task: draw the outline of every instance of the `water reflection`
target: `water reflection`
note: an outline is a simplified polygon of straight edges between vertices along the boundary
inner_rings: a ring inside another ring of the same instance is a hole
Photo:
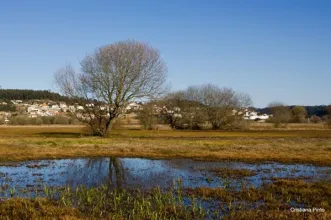
[[[114,187],[136,189],[147,189],[158,186],[165,188],[174,185],[179,178],[185,187],[197,187],[201,186],[214,187],[222,186],[226,180],[215,175],[210,169],[219,168],[246,169],[254,171],[256,175],[237,179],[231,179],[231,185],[238,186],[244,182],[258,187],[265,181],[269,181],[272,177],[281,178],[293,178],[304,177],[307,181],[325,179],[330,179],[331,167],[320,167],[309,165],[286,165],[277,163],[259,164],[249,164],[238,162],[211,162],[195,161],[187,159],[155,160],[136,158],[111,158],[89,158],[50,160],[31,161],[19,163],[11,163],[4,166],[0,166],[0,196],[4,197],[10,188],[27,188],[32,190],[41,189],[44,185],[53,186],[61,186],[68,185],[72,187],[83,185],[90,187],[106,184]]]

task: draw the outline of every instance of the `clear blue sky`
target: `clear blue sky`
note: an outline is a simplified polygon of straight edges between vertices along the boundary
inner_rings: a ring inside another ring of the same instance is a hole
[[[80,60],[97,47],[121,40],[132,39],[144,41],[160,50],[169,70],[168,74],[173,90],[183,89],[190,85],[213,83],[251,94],[255,107],[263,107],[272,101],[282,101],[290,105],[314,105],[331,103],[331,1],[256,0],[226,1],[217,0],[199,1],[163,0],[109,1],[70,1],[66,0],[48,1],[43,0],[19,1],[1,1],[0,13],[0,84],[3,88],[54,89],[52,74],[59,68],[69,62],[78,68]]]

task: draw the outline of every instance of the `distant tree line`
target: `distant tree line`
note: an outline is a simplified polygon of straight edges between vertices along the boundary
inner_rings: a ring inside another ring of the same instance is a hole
[[[331,106],[317,106],[322,108],[316,108],[316,110],[312,110],[311,106],[309,106],[311,116],[307,111],[307,107],[303,106],[287,106],[282,103],[278,102],[274,102],[269,104],[267,110],[267,114],[272,114],[272,117],[266,121],[269,122],[274,123],[275,127],[285,126],[286,127],[288,123],[315,123],[326,122],[327,125],[331,125]]]
[[[10,118],[10,124],[13,125],[75,125],[80,124],[75,118],[60,116],[46,116],[31,118],[27,116],[23,115],[19,115]],[[3,124],[1,121],[0,122],[0,124]]]
[[[4,101],[17,100],[27,101],[28,100],[43,100],[62,101],[68,101],[68,98],[57,93],[49,91],[50,90],[37,90],[17,89],[0,89],[0,100]]]
[[[328,106],[324,105],[321,105],[317,106],[301,106],[305,108],[306,112],[308,117],[314,116],[323,117],[323,116],[328,115]],[[273,108],[269,106],[265,108],[256,108],[255,110],[264,114],[272,114],[273,110]],[[292,109],[296,106],[286,106],[290,109]]]
[[[249,123],[242,117],[243,109],[248,108],[251,110],[260,110],[249,107],[251,103],[250,97],[246,94],[239,93],[229,88],[220,88],[211,84],[190,87],[185,90],[169,94],[163,99],[156,101],[147,103],[138,114],[138,119],[140,119],[144,129],[154,129],[157,124],[166,124],[170,125],[172,129],[189,129],[198,130],[203,129],[224,130],[245,129],[249,127]],[[314,109],[309,106],[310,114],[316,114],[309,116],[306,106],[288,106],[278,102],[269,103],[269,107],[264,109],[264,113],[273,115],[265,122],[273,123],[275,127],[287,127],[288,123],[323,123],[331,127],[331,105],[327,106],[318,106]],[[156,108],[159,111],[155,112]]]

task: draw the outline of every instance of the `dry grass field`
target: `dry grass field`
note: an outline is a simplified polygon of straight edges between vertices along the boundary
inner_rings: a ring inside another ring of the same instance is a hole
[[[171,158],[190,158],[200,160],[237,160],[249,162],[276,161],[286,163],[308,163],[322,165],[331,165],[331,130],[323,129],[285,129],[281,130],[269,129],[231,132],[225,131],[184,131],[162,130],[151,131],[139,130],[114,130],[109,138],[90,137],[84,134],[84,127],[78,126],[0,126],[0,162],[54,158],[111,156],[128,157]]]
[[[250,122],[250,130],[292,130],[321,130],[326,129],[326,125],[322,123],[315,123],[317,124],[311,123],[290,123],[286,125],[283,125],[279,128],[274,128],[274,124],[270,123],[256,122]]]

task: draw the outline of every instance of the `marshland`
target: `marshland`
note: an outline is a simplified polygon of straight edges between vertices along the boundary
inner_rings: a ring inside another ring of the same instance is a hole
[[[283,219],[306,220],[331,220],[331,61],[331,1],[216,1],[59,1],[1,1],[0,16],[0,220],[69,219],[154,220],[201,219],[264,220]]]
[[[328,219],[330,215],[331,201],[331,130],[322,128],[318,129],[305,129],[289,128],[285,129],[253,128],[247,131],[195,131],[155,130],[151,131],[123,129],[113,130],[109,138],[90,137],[82,126],[1,126],[0,131],[0,219],[20,218],[27,219],[50,219],[54,218],[67,219],[250,219]],[[293,212],[294,208],[307,210],[315,208],[313,212]]]

